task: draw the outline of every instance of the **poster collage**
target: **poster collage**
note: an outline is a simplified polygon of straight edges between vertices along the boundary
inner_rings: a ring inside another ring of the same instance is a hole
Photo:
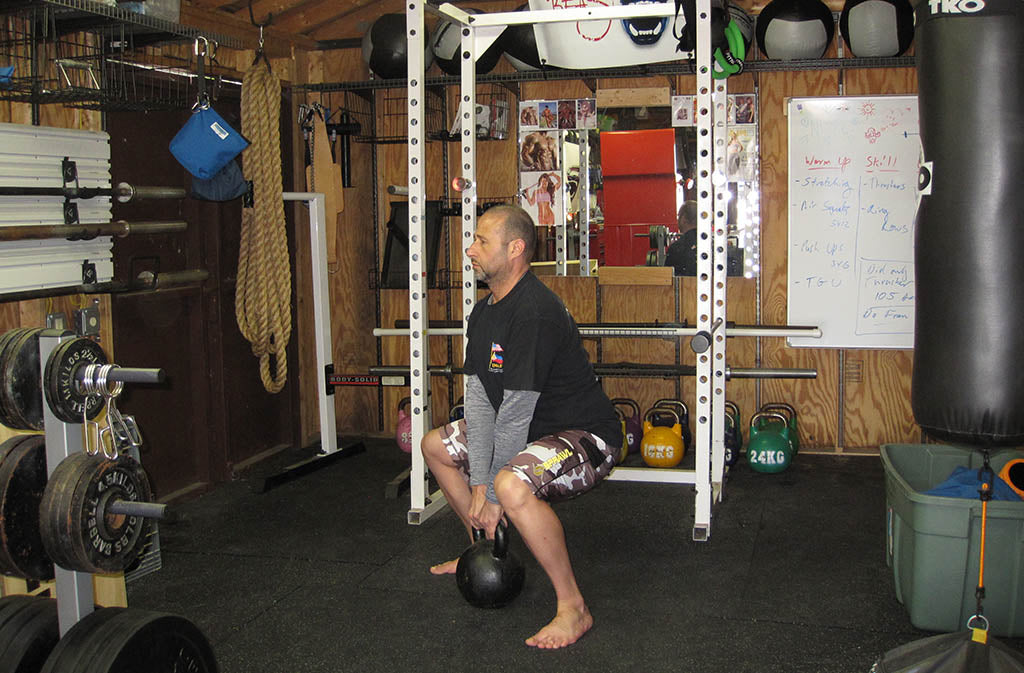
[[[757,131],[756,123],[757,119],[756,94],[729,94],[727,98],[726,122],[728,126],[727,163],[727,179],[732,182],[749,182],[754,181],[758,149],[756,145]],[[671,98],[673,127],[696,127],[697,99],[696,95],[678,95]]]
[[[561,159],[560,130],[597,129],[596,98],[579,99],[522,101],[519,105],[519,152],[518,157],[520,185],[520,205],[529,212],[539,226],[555,224],[562,211],[564,195]]]

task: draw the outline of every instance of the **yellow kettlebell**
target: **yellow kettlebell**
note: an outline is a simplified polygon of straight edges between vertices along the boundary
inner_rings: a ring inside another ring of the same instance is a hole
[[[673,408],[650,408],[644,416],[643,427],[644,433],[641,442],[641,454],[645,463],[650,467],[671,468],[677,466],[682,460],[684,453],[684,448],[681,423],[679,415]],[[656,417],[660,419],[667,417],[671,418],[673,422],[671,426],[655,426],[652,420]]]

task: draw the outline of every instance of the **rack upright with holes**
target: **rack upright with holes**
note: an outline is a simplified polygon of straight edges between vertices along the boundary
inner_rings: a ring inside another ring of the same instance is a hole
[[[726,247],[724,195],[717,196],[713,174],[725,161],[725,82],[711,86],[710,0],[698,0],[697,51],[698,151],[698,330],[709,337],[711,347],[697,356],[697,366],[695,471],[634,469],[626,474],[629,481],[688,482],[696,487],[693,540],[705,540],[709,537],[712,504],[721,497],[724,451],[726,260]],[[413,446],[417,446],[431,424],[429,408],[430,385],[425,267],[423,257],[425,212],[424,189],[425,170],[422,104],[424,93],[424,4],[419,0],[407,3],[409,145],[408,149],[410,257],[409,266],[410,371]],[[670,5],[658,4],[471,15],[447,3],[439,11],[462,26],[462,62],[459,115],[464,128],[472,128],[476,85],[475,56],[489,46],[507,25],[601,19],[670,16],[674,10]],[[477,198],[475,133],[463,133],[459,167],[463,179],[462,206],[462,293],[463,327],[476,298],[476,284],[465,250],[475,231]],[[424,463],[419,451],[413,451],[409,523],[420,523],[445,504],[441,492],[426,494]]]

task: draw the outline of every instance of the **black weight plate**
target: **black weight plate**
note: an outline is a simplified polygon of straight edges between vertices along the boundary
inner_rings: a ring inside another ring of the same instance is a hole
[[[79,367],[90,364],[107,364],[106,355],[98,344],[86,338],[76,338],[62,342],[51,354],[47,361],[44,376],[46,402],[54,413],[60,420],[71,423],[80,423],[83,416],[83,410],[87,410],[88,419],[93,419],[99,414],[103,406],[103,399],[99,396],[86,396],[79,389],[75,376]]]
[[[74,553],[69,534],[70,524],[66,521],[70,516],[70,505],[75,489],[78,485],[78,479],[72,475],[77,474],[81,469],[80,464],[92,460],[87,454],[80,452],[69,456],[59,463],[47,482],[40,505],[39,529],[44,547],[51,560],[56,564],[67,569],[74,569]]]
[[[40,435],[26,437],[7,451],[0,462],[0,573],[30,579],[48,580],[54,577],[53,567],[42,541],[39,522],[40,504],[47,482],[47,470],[44,437]]]
[[[8,356],[3,359],[2,376],[2,388],[0,392],[11,413],[11,420],[17,423],[17,428],[25,430],[43,430],[43,419],[40,360],[39,355],[39,337],[43,329],[30,329],[30,330],[13,341]]]
[[[35,597],[27,595],[13,595],[0,598],[0,629],[20,611],[26,607],[34,601]]]
[[[192,673],[217,673],[218,668],[213,650],[203,633],[190,620],[174,615],[140,610],[124,609],[97,631],[94,638],[106,638],[108,645],[97,658],[88,665],[88,673],[136,673],[140,671],[168,672],[185,671]]]
[[[76,454],[61,462],[50,478],[41,506],[40,523],[44,545],[54,562],[68,569],[92,573],[122,572],[143,550],[153,525],[152,521],[141,517],[105,514],[107,504],[116,500],[151,501],[152,493],[146,473],[138,462],[126,455],[114,461],[98,456]]]
[[[33,597],[32,601],[13,618],[0,625],[0,671],[7,673],[39,673],[49,655],[59,640],[59,629],[56,600],[40,597]]]
[[[11,350],[12,345],[31,328],[18,328],[4,333],[0,339],[0,372],[2,372],[5,365],[6,359]],[[1,393],[0,396],[0,423],[8,427],[16,428],[16,420],[13,416],[13,411],[9,407],[9,403]]]
[[[95,636],[99,629],[125,608],[102,608],[96,610],[74,624],[59,641],[44,664],[41,673],[85,673],[88,662],[95,658],[106,644],[104,638]]]

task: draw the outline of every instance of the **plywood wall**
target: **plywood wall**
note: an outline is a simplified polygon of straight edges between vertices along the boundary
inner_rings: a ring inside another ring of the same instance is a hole
[[[726,395],[740,406],[745,422],[761,403],[784,400],[797,407],[804,446],[825,451],[876,450],[880,443],[920,440],[909,406],[911,352],[789,348],[781,338],[734,339],[728,343],[729,364],[734,367],[791,367],[817,370],[816,380],[731,380]],[[748,73],[729,79],[729,93],[758,92],[760,109],[762,260],[761,279],[729,279],[728,319],[739,324],[784,325],[787,312],[787,121],[783,112],[788,97],[912,93],[917,89],[913,68]],[[694,320],[695,290],[693,278],[676,278],[672,287],[603,286],[587,278],[544,278],[565,300],[578,322],[638,322]],[[670,86],[675,94],[695,91],[694,76],[661,77],[601,80],[589,83],[579,80],[521,82],[517,100],[589,97],[601,88]],[[625,361],[694,364],[694,357],[686,340],[605,339],[586,342],[592,356],[606,362]],[[477,143],[477,190],[482,200],[513,195],[516,189],[515,142],[510,140]],[[373,364],[377,344],[364,336],[374,325],[364,278],[332,279],[332,292],[362,296],[360,309],[352,313],[361,327],[347,326],[360,334],[342,342],[336,334],[335,358],[357,367]],[[644,410],[660,397],[694,398],[693,378],[677,379],[606,379],[609,395],[635,398]],[[459,144],[432,143],[428,151],[428,198],[444,197],[446,179],[458,174]],[[381,196],[388,184],[405,184],[405,145],[378,145],[371,149],[377,156],[376,188]],[[368,414],[376,421],[375,391],[342,392],[338,400],[339,420],[351,411],[353,430],[374,431],[376,425],[363,419]],[[311,60],[310,81],[330,81],[343,70],[356,79],[367,76],[361,63],[352,64],[354,52],[337,52],[338,59],[320,55]],[[353,261],[372,259],[371,225],[383,239],[384,208],[373,223],[364,205],[361,239],[352,243]],[[460,318],[459,291],[431,291],[431,318]],[[381,325],[390,326],[395,318],[407,318],[407,300],[402,291],[381,291]],[[382,361],[387,364],[408,363],[407,342],[403,337],[381,340]],[[435,418],[446,414],[450,400],[447,380],[434,379],[432,405]],[[452,219],[447,248],[448,269],[458,271],[462,246],[456,221]],[[396,402],[405,390],[388,390],[384,396],[385,433],[393,427]],[[442,364],[448,360],[449,340],[437,338],[431,341],[431,363]],[[455,114],[457,92],[449,90],[445,98],[447,121]],[[461,363],[461,343],[452,339],[453,363]],[[460,381],[452,384],[455,396],[461,393]],[[442,153],[447,152],[447,176]]]

